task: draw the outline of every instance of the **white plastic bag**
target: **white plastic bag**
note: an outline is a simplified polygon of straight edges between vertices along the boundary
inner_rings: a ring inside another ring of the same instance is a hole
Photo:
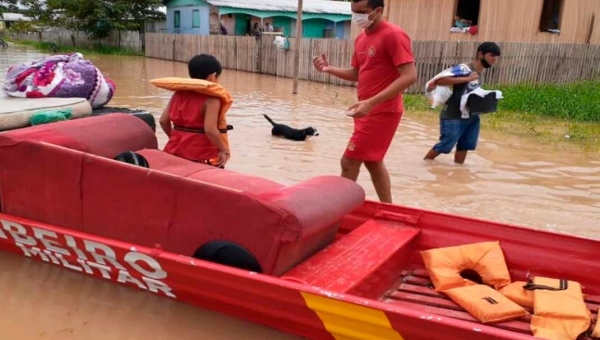
[[[274,40],[273,44],[277,49],[279,51],[289,50],[289,43],[286,37],[280,36],[276,36]]]
[[[435,86],[434,90],[426,92],[426,95],[429,100],[432,109],[434,109],[441,105],[445,104],[452,95],[453,91],[451,87],[447,86]]]
[[[425,95],[428,99],[431,105],[431,108],[434,109],[441,105],[445,104],[452,95],[453,94],[453,90],[452,86],[445,86],[437,85],[431,86],[431,84],[441,78],[455,76],[464,77],[462,76],[467,76],[472,72],[470,68],[465,64],[460,64],[449,68],[439,73],[434,77],[427,82],[425,86]]]

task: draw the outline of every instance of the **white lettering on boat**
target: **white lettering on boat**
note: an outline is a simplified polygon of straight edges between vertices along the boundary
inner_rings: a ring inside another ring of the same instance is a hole
[[[106,244],[83,239],[78,242],[84,246],[78,246],[77,240],[69,235],[62,235],[55,232],[10,221],[0,220],[0,239],[12,240],[17,247],[21,250],[26,257],[38,258],[45,262],[50,262],[78,272],[83,272],[90,275],[100,276],[105,279],[133,285],[157,294],[161,293],[172,298],[176,298],[170,287],[162,281],[167,278],[167,272],[163,270],[159,262],[150,256],[132,249],[125,251],[123,256],[119,256],[117,252]]]

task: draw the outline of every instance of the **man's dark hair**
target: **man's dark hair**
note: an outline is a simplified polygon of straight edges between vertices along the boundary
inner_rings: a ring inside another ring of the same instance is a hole
[[[198,79],[206,80],[210,74],[215,73],[219,76],[222,72],[222,67],[220,63],[214,56],[206,54],[200,54],[195,56],[189,61],[188,66],[189,75],[191,78]]]
[[[384,8],[384,0],[352,0],[352,2],[356,2],[367,1],[369,6],[371,9],[375,9],[379,7]]]
[[[501,54],[501,50],[499,46],[495,43],[491,42],[485,42],[481,44],[480,44],[477,50],[477,52],[482,52],[484,56],[485,55],[489,53],[490,53],[495,56],[500,56]]]

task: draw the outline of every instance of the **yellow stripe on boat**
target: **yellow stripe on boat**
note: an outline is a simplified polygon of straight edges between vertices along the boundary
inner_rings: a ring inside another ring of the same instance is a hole
[[[308,293],[301,292],[302,295],[308,307],[316,313],[323,323],[327,331],[333,335],[336,340],[352,340],[356,339],[373,340],[404,340],[402,336],[393,328],[384,312],[330,298]]]

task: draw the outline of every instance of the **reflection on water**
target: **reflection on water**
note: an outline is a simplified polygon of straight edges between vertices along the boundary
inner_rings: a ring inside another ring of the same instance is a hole
[[[399,204],[465,215],[596,238],[600,237],[600,161],[597,154],[587,153],[572,145],[542,145],[536,139],[483,130],[477,152],[470,154],[464,166],[452,164],[452,157],[442,155],[436,162],[426,162],[421,159],[438,138],[438,126],[409,113],[404,116],[386,161],[392,177],[394,200]],[[229,115],[229,122],[236,128],[231,132],[232,158],[228,169],[270,178],[286,184],[292,184],[318,175],[339,174],[339,160],[352,130],[352,120],[345,115],[345,108],[352,104],[356,89],[301,81],[298,96],[291,95],[292,83],[289,79],[225,70],[220,82],[231,91],[235,101]],[[158,118],[170,97],[170,93],[147,84],[149,79],[167,76],[187,76],[187,66],[183,64],[137,57],[91,56],[91,60],[118,85],[116,95],[110,105],[116,106],[148,109]],[[321,135],[306,142],[294,142],[271,137],[269,124],[262,114],[267,114],[276,121],[299,127],[316,126]],[[117,310],[135,307],[137,302],[128,301],[123,307],[119,303],[121,289],[105,287],[105,283],[88,283],[87,278],[72,278],[69,282],[82,280],[69,288],[83,290],[80,285],[94,286],[94,290],[113,290],[102,302]],[[37,58],[43,54],[20,48],[13,47],[0,53],[0,65],[4,68],[9,64]],[[198,310],[144,296],[140,303],[155,306],[160,311],[173,310],[172,322],[178,322],[178,314],[189,314]],[[34,272],[28,282],[36,282],[30,289],[58,285],[57,279]],[[110,336],[116,339],[121,332],[133,332],[121,318],[112,316],[104,321],[117,329]],[[165,330],[200,332],[198,325],[183,317],[179,325],[171,327],[164,323]],[[370,199],[377,199],[367,174],[364,170],[359,179]],[[23,267],[26,261],[0,255],[0,261]],[[148,321],[151,331],[142,334],[149,339],[160,331],[151,327],[160,327]],[[165,134],[157,131],[161,146],[166,143]],[[16,287],[20,281],[4,278]],[[16,319],[25,324],[26,317],[22,315]],[[62,298],[77,299],[64,293]],[[62,324],[55,318],[50,324]],[[56,303],[44,301],[43,305]]]

